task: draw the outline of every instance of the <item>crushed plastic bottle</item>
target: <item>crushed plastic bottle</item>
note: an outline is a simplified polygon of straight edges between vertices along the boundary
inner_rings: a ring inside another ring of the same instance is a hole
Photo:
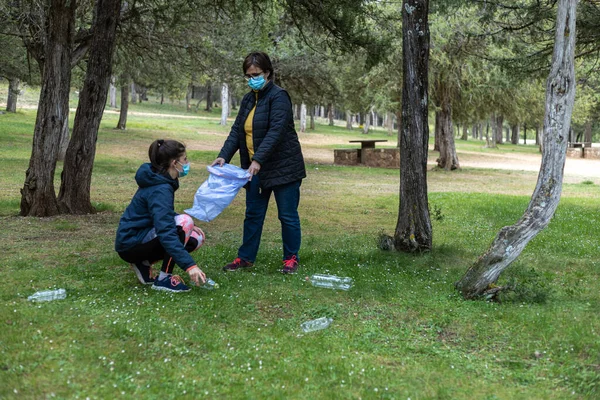
[[[201,286],[199,287],[209,290],[218,289],[220,285],[210,278],[206,278],[206,282]]]
[[[28,297],[28,301],[40,302],[58,300],[66,298],[66,289],[56,289],[58,290],[39,291]]]
[[[307,278],[313,286],[334,289],[348,290],[352,287],[353,283],[352,278],[348,277],[340,277],[333,275],[315,274],[308,278]]]
[[[306,333],[310,332],[324,329],[330,326],[334,319],[326,317],[322,317],[317,319],[304,322],[301,325],[302,330]]]

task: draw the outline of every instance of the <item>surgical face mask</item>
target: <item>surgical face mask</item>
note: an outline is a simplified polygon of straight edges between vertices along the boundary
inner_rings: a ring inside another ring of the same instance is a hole
[[[190,165],[189,163],[183,164],[178,161],[177,161],[182,167],[182,171],[177,170],[179,175],[179,177],[184,177],[189,174],[190,169]]]
[[[248,81],[248,85],[251,89],[256,90],[260,90],[264,85],[266,81],[263,75],[261,75],[257,77],[251,77]]]

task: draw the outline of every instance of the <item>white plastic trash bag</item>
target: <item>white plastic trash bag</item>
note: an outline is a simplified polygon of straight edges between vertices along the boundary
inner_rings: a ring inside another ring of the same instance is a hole
[[[231,203],[238,192],[248,181],[250,174],[248,171],[236,166],[225,163],[222,167],[218,166],[206,166],[210,174],[208,178],[198,189],[195,195],[194,200],[193,207],[184,211],[188,214],[202,221],[209,222],[215,218]]]

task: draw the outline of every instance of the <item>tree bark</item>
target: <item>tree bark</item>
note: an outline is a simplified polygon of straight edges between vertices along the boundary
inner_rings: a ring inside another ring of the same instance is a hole
[[[311,113],[310,111],[309,120],[309,128],[310,130],[314,130],[315,128],[315,107],[310,107]]]
[[[393,127],[394,123],[393,118],[393,113],[389,112],[387,112],[386,115],[386,122],[387,134],[388,136],[392,136],[393,134]]]
[[[402,29],[403,53],[403,78],[400,157],[400,196],[399,214],[394,237],[394,245],[396,250],[407,252],[429,251],[432,245],[432,230],[428,205],[427,184],[427,164],[429,131],[428,124],[428,67],[430,35],[428,21],[428,0],[403,0],[402,11],[403,16]]]
[[[121,103],[119,119],[116,129],[125,130],[126,128],[128,110],[129,100],[129,89],[130,85],[128,84],[129,79],[128,75],[124,74],[121,79],[122,80],[121,93]]]
[[[495,134],[496,132],[495,138],[496,144],[502,144],[503,142],[503,127],[504,117],[501,113],[496,116],[496,127]]]
[[[121,0],[97,0],[95,7],[95,15],[93,29],[94,33],[90,49],[84,84],[80,97],[74,122],[73,132],[66,155],[61,180],[61,186],[58,198],[59,209],[62,213],[75,214],[84,214],[96,212],[91,203],[90,195],[91,181],[98,131],[105,107],[112,70],[112,58],[116,41],[116,28],[121,7]]]
[[[346,129],[351,130],[352,128],[352,116],[350,112],[351,111],[346,111]]]
[[[462,135],[461,140],[467,141],[468,139],[468,130],[466,122],[463,126]]]
[[[130,102],[133,104],[137,103],[137,99],[136,86],[135,82],[132,82],[130,92],[131,98]]]
[[[116,87],[115,85],[116,79],[113,75],[111,78],[109,92],[109,107],[113,108],[117,108],[117,99],[116,101],[117,93]]]
[[[193,82],[190,82],[187,87],[185,101],[186,99],[186,112],[190,112],[191,110],[191,100],[193,97],[193,91],[194,85],[193,87]]]
[[[300,132],[304,133],[306,130],[306,122],[307,108],[305,104],[303,102],[300,107]]]
[[[591,145],[592,139],[592,121],[589,117],[586,121],[584,129],[584,142],[586,143],[590,143]]]
[[[369,133],[370,125],[370,112],[366,112],[362,115],[364,115],[363,132],[363,134],[367,134]]]
[[[227,125],[227,118],[229,114],[229,107],[230,103],[229,98],[229,88],[227,83],[223,83],[222,85],[221,96],[221,108],[222,106],[221,114],[221,118],[220,125],[224,125],[223,126]]]
[[[33,139],[32,151],[30,161],[21,195],[20,214],[24,216],[49,216],[58,214],[59,210],[54,185],[54,177],[59,148],[59,140],[65,121],[68,117],[69,109],[69,93],[71,77],[71,64],[76,2],[64,0],[51,0],[47,12],[46,31],[42,80],[42,85]]]
[[[9,112],[15,113],[16,111],[17,102],[20,91],[19,84],[20,86],[20,79],[15,77],[9,79],[9,85],[6,111]]]
[[[518,124],[513,124],[511,128],[512,133],[511,138],[511,143],[515,145],[519,144],[518,143],[520,132],[520,125]]]
[[[440,127],[435,129],[439,131],[440,140],[439,138],[440,155],[437,161],[438,167],[447,170],[454,170],[460,167],[456,151],[452,125],[452,117],[451,106],[447,101],[443,101],[441,110],[436,112],[436,126]]]
[[[559,0],[553,58],[551,69],[547,81],[543,135],[544,149],[538,180],[527,210],[516,224],[502,228],[488,249],[456,284],[456,288],[461,291],[464,298],[469,299],[485,295],[491,284],[495,283],[501,273],[518,257],[529,241],[548,225],[559,203],[562,188],[563,172],[566,157],[567,143],[574,101],[576,84],[574,66],[575,27],[577,0]]]
[[[213,102],[212,93],[212,85],[213,84],[209,83],[207,85],[207,92],[206,99],[207,103],[206,106],[205,111],[212,111],[212,100]]]
[[[496,121],[497,121],[495,114],[490,115],[490,122],[489,120],[487,125],[486,132],[486,146],[484,147],[491,148],[497,148],[496,142],[497,132],[496,134],[497,125]],[[490,124],[492,128],[492,134],[490,138],[489,132]]]
[[[332,103],[329,103],[328,106],[328,110],[329,126],[334,126],[334,108]]]

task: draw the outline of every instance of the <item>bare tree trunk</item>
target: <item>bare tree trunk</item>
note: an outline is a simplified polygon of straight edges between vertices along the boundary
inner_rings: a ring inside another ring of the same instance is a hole
[[[329,126],[334,126],[334,108],[333,103],[329,103],[328,106],[328,110]]]
[[[71,74],[72,47],[74,34],[74,25],[76,2],[64,0],[51,0],[48,8],[46,34],[44,48],[44,60],[40,98],[33,138],[32,151],[30,161],[21,195],[20,214],[24,216],[47,216],[59,214],[59,210],[54,185],[54,177],[59,147],[59,138],[69,111],[69,97]]]
[[[461,140],[467,141],[468,139],[468,130],[466,122],[463,126],[462,135]]]
[[[498,114],[496,118],[495,140],[497,144],[502,144],[503,142],[503,127],[504,117],[502,114]]]
[[[388,136],[392,136],[393,135],[393,131],[394,121],[393,113],[389,112],[387,112],[386,115],[386,122],[387,134]]]
[[[17,102],[20,91],[19,84],[20,86],[20,79],[14,77],[9,80],[9,85],[6,111],[9,112],[15,113],[16,111]]]
[[[522,144],[526,145],[527,143],[527,125],[528,124],[524,123],[524,143]]]
[[[314,130],[315,128],[315,107],[310,107],[311,112],[310,113],[309,118],[310,116],[309,123],[309,128],[310,130]]]
[[[439,126],[439,134],[440,138],[439,142],[440,150],[440,155],[437,161],[438,167],[448,170],[454,170],[460,167],[456,151],[452,125],[452,117],[451,106],[446,99],[444,100],[441,106],[441,110],[436,112],[436,126]]]
[[[545,109],[542,162],[536,187],[526,211],[516,224],[502,228],[488,249],[456,284],[456,288],[462,292],[463,297],[469,299],[483,295],[494,296],[499,288],[491,289],[490,285],[496,282],[500,274],[518,257],[529,241],[548,225],[555,212],[560,199],[567,145],[567,136],[569,132],[576,88],[574,65],[575,27],[577,0],[559,0],[554,50],[551,70],[547,80]]]
[[[352,128],[352,116],[350,112],[351,111],[346,111],[346,129],[351,130]]]
[[[131,101],[129,101],[133,104],[137,103],[137,99],[136,86],[135,82],[132,82],[131,85],[130,93],[131,97]]]
[[[69,131],[69,115],[63,120],[63,126],[61,130],[59,141],[59,146],[58,161],[64,161],[69,143],[70,138]]]
[[[122,80],[121,93],[121,104],[119,120],[116,129],[126,130],[126,126],[128,110],[129,100],[129,82],[128,84],[129,79],[128,75],[124,74],[121,79]]]
[[[586,143],[590,143],[591,145],[592,139],[592,121],[589,117],[586,121],[584,129],[584,142]]]
[[[212,104],[213,100],[212,91],[212,84],[210,81],[207,85],[207,92],[206,99],[207,103],[206,106],[205,111],[211,112],[212,110]]]
[[[95,7],[95,15],[93,29],[94,33],[89,53],[85,79],[75,118],[72,136],[68,147],[61,179],[61,186],[58,198],[59,208],[62,213],[75,214],[84,214],[96,212],[91,203],[90,193],[92,174],[98,131],[105,107],[111,75],[113,53],[116,41],[116,28],[121,7],[121,0],[97,0]]]
[[[488,121],[488,123],[486,131],[486,146],[484,147],[491,148],[497,148],[496,141],[497,134],[496,129],[497,131],[497,125],[496,121],[497,121],[495,114],[490,115],[490,121]],[[489,131],[490,123],[492,128],[492,134],[490,138]]]
[[[440,151],[440,142],[441,132],[440,134],[441,127],[439,119],[437,117],[437,113],[436,116],[434,131],[434,151]]]
[[[223,83],[222,85],[221,96],[221,105],[222,109],[221,114],[221,118],[220,125],[224,125],[223,126],[227,125],[227,118],[229,114],[229,88],[227,83]]]
[[[306,130],[306,120],[307,108],[305,104],[303,103],[301,104],[300,115],[300,132],[304,133]]]
[[[117,77],[113,76],[111,78],[109,90],[109,107],[113,108],[117,108],[117,102],[116,100],[117,96],[117,92],[115,84],[116,82],[116,78]]]
[[[520,125],[518,124],[513,124],[511,128],[512,132],[511,139],[511,143],[517,145],[518,143],[520,132]]]
[[[370,125],[370,112],[366,112],[362,115],[364,115],[363,132],[363,134],[367,134],[369,133]]]
[[[394,245],[397,250],[407,252],[429,251],[432,245],[432,230],[428,204],[427,185],[427,164],[429,131],[428,122],[428,67],[430,34],[428,20],[428,0],[403,0],[402,10],[403,18],[402,26],[403,56],[402,105],[400,157],[400,196],[399,214],[394,237]]]
[[[191,101],[193,93],[193,87],[194,89],[193,82],[190,82],[187,87],[185,101],[186,99],[186,112],[190,112],[191,110]]]

